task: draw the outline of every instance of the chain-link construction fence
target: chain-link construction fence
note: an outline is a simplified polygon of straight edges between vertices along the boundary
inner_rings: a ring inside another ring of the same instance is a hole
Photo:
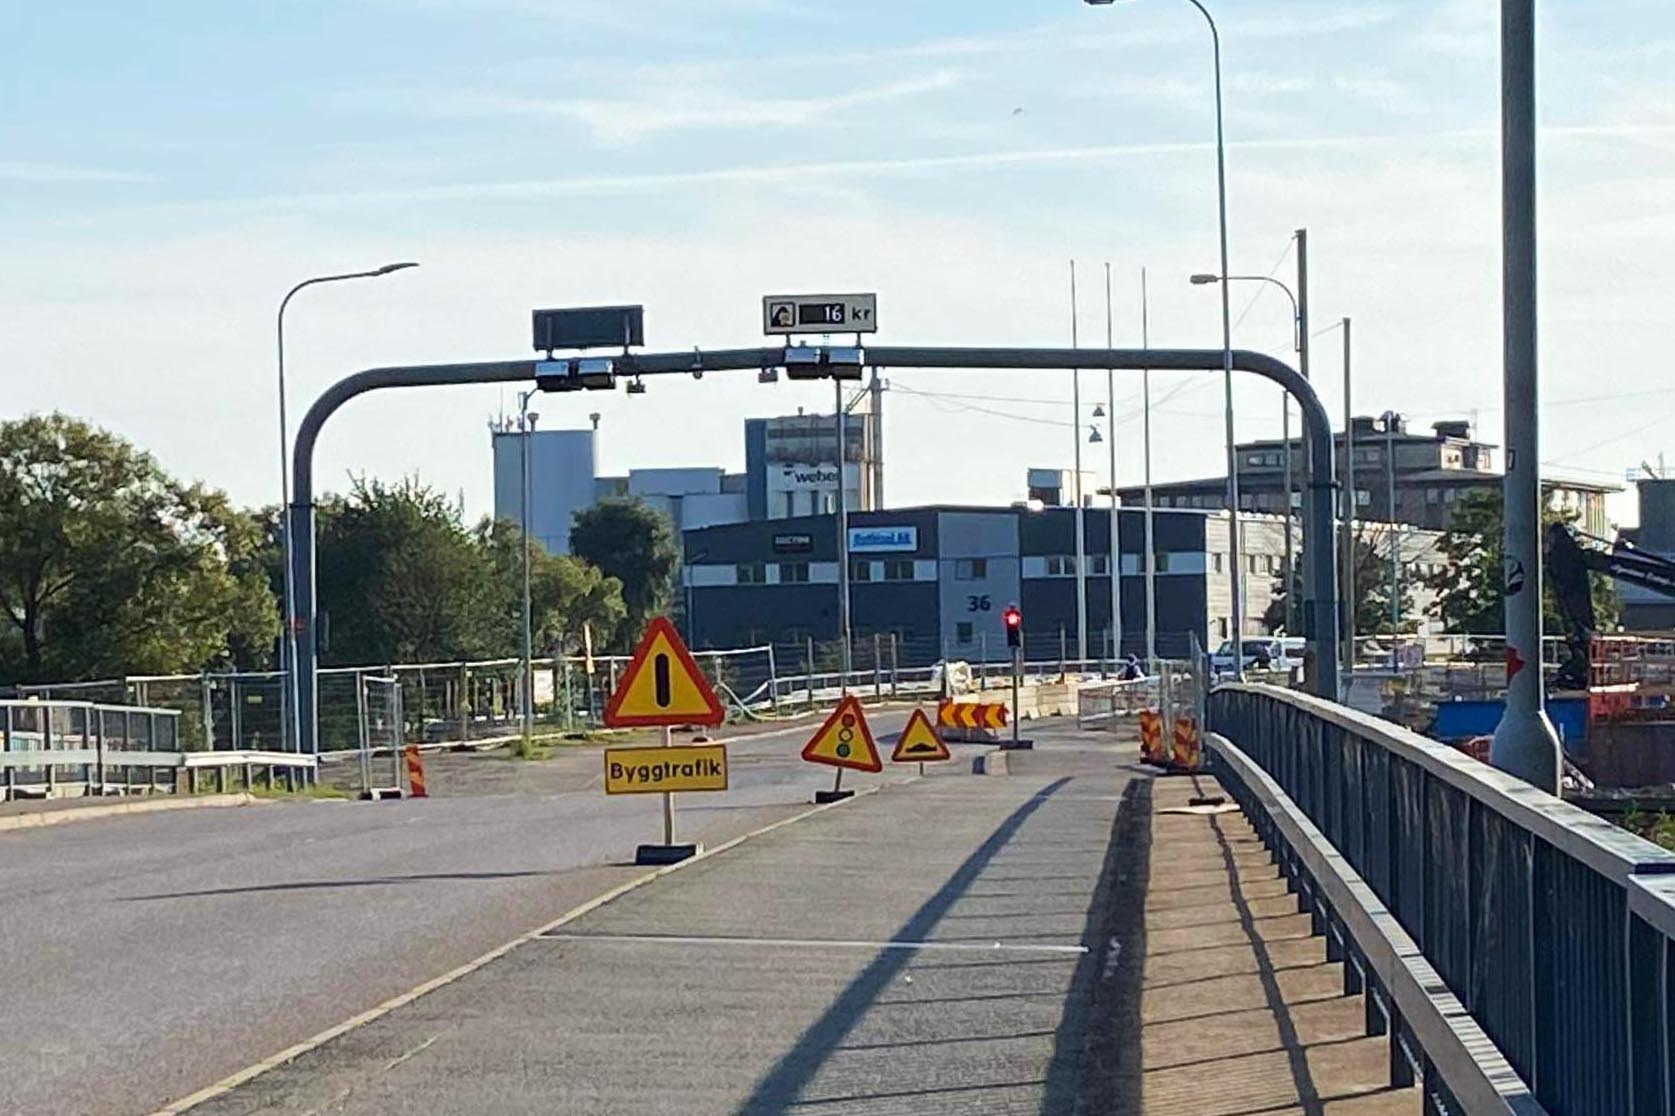
[[[523,696],[522,660],[501,660],[322,669],[318,675],[319,749],[323,752],[358,752],[368,731],[375,750],[401,743],[475,743],[507,739],[520,734]],[[186,751],[285,751],[293,735],[286,729],[291,705],[285,675],[276,671],[137,677],[18,687],[18,697],[163,707],[179,711],[179,747]],[[606,703],[628,661],[624,655],[536,659],[531,665],[532,720],[538,731],[577,731],[600,726]],[[772,647],[696,652],[693,658],[730,707],[771,706],[775,663]],[[381,706],[377,697],[365,712],[371,724],[363,724],[363,704],[381,685],[397,694]]]

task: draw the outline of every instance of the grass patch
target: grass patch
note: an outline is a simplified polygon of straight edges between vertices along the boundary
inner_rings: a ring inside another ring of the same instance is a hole
[[[539,761],[551,758],[552,750],[548,743],[551,738],[547,736],[533,736],[529,740],[519,739],[508,746],[507,753],[509,758],[520,760]]]
[[[342,788],[323,784],[313,784],[289,791],[282,786],[268,787],[262,784],[251,788],[249,792],[255,798],[277,800],[342,800],[350,798],[350,794]]]
[[[1667,850],[1675,851],[1675,817],[1671,817],[1667,812],[1660,811],[1654,814],[1634,808],[1624,815],[1620,824],[1627,829]]]

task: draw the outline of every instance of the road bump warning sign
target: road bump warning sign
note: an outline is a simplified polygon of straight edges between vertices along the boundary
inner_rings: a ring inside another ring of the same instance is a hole
[[[727,756],[724,743],[686,746],[623,748],[607,749],[604,753],[606,794],[724,791],[728,786]]]
[[[922,710],[916,708],[900,735],[890,758],[892,762],[927,762],[947,760],[952,757],[947,746],[936,734],[928,718]]]
[[[660,616],[650,622],[604,711],[604,723],[611,727],[698,725],[720,725],[726,717],[722,706],[670,621]]]
[[[852,695],[844,697],[830,716],[802,750],[801,757],[805,761],[861,771],[878,772],[882,770],[882,762],[859,701]]]

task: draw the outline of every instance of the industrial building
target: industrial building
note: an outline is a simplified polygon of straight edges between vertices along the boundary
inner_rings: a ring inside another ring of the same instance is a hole
[[[495,517],[521,523],[525,482],[524,453],[527,448],[530,532],[550,553],[568,553],[570,528],[576,513],[605,499],[635,497],[668,516],[676,535],[708,526],[832,513],[836,510],[839,467],[835,416],[801,414],[745,420],[744,429],[745,472],[735,474],[714,466],[634,469],[622,476],[600,475],[597,469],[597,430],[520,430],[516,418],[491,423]],[[842,470],[846,509],[865,511],[881,505],[883,488],[879,425],[874,413],[846,415]]]
[[[1006,655],[1001,613],[1013,602],[1024,612],[1026,652],[1032,659],[1077,656],[1075,515],[1071,507],[928,507],[856,512],[848,522],[852,634],[859,642],[893,638],[904,666],[946,658],[999,658]],[[817,515],[707,527],[686,532],[683,574],[687,633],[696,647],[790,646],[834,640],[839,633],[837,517]],[[1205,646],[1216,647],[1232,630],[1227,569],[1229,522],[1226,514],[1162,509],[1155,516],[1157,650],[1163,655],[1184,656],[1194,635]],[[1245,580],[1244,632],[1260,633],[1282,565],[1284,521],[1272,516],[1246,516],[1243,525]],[[1089,658],[1111,656],[1110,510],[1089,508],[1086,515],[1085,583]],[[1122,653],[1145,654],[1144,513],[1127,508],[1120,512]]]
[[[1500,491],[1503,476],[1496,468],[1496,446],[1474,439],[1470,422],[1459,420],[1435,422],[1428,433],[1410,431],[1403,416],[1391,413],[1379,418],[1363,416],[1353,418],[1350,435],[1336,433],[1335,461],[1353,448],[1357,517],[1380,522],[1393,522],[1439,531],[1447,530],[1455,503],[1468,491]],[[1285,442],[1279,438],[1238,444],[1235,456],[1242,510],[1283,514],[1287,504],[1285,485]],[[1619,485],[1549,477],[1542,481],[1550,501],[1577,514],[1580,527],[1596,536],[1610,533],[1604,497],[1622,489]],[[1227,478],[1219,477],[1153,484],[1153,493],[1159,507],[1225,509]],[[1293,481],[1292,507],[1299,507],[1304,480],[1304,445],[1300,438],[1291,441]],[[1118,489],[1124,505],[1143,503],[1143,488],[1132,486]]]

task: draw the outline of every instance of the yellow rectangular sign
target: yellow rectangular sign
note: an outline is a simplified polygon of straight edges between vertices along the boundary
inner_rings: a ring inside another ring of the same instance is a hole
[[[727,757],[724,743],[683,746],[606,749],[604,753],[606,794],[725,791],[728,786]]]

